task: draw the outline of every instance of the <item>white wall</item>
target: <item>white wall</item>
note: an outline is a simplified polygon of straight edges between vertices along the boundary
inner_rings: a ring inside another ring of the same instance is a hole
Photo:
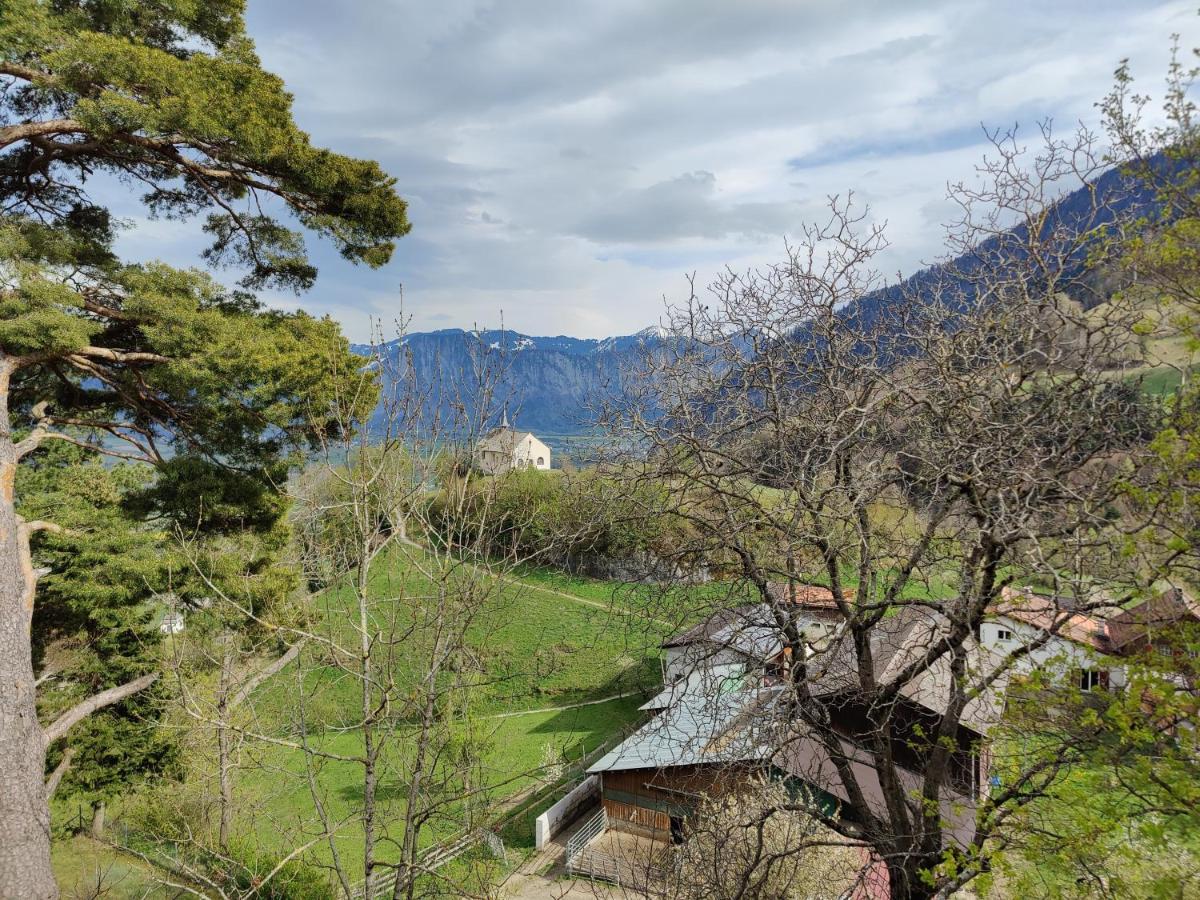
[[[535,823],[535,848],[540,851],[567,822],[584,806],[591,803],[599,794],[600,786],[598,776],[590,775],[561,799],[536,818]]]
[[[547,445],[531,435],[527,435],[514,449],[514,465],[521,468],[525,467],[532,463],[533,467],[547,471],[551,466],[551,452]]]
[[[531,467],[548,471],[551,467],[551,452],[549,447],[532,435],[527,435],[512,446],[511,453],[493,449],[476,449],[474,455],[476,464],[485,474],[498,475],[509,471],[514,468],[522,469]]]
[[[812,642],[832,634],[836,629],[835,620],[832,619],[831,614],[823,612],[817,613],[802,609],[796,616],[796,623],[808,642]]]
[[[1125,671],[1117,660],[1059,636],[1054,636],[1040,647],[1030,652],[1017,666],[1018,671],[1029,671],[1036,668],[1057,672],[1063,677],[1074,677],[1077,668],[1109,671],[1110,686],[1121,687],[1125,684]],[[981,627],[981,645],[1000,655],[1007,654],[1024,645],[1030,644],[1045,632],[1025,622],[999,616],[996,620],[985,622]],[[1007,641],[1000,640],[999,633],[1002,629],[1012,632],[1013,638]]]

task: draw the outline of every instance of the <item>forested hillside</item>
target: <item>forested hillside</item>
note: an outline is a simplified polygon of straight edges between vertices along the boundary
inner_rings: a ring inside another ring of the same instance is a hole
[[[594,403],[613,392],[642,352],[653,348],[658,339],[653,328],[631,335],[597,339],[582,339],[564,336],[532,336],[510,331],[446,329],[432,332],[410,334],[374,347],[356,344],[353,349],[364,356],[378,352],[384,359],[384,379],[411,361],[415,382],[442,386],[430,403],[440,405],[442,414],[457,398],[473,396],[471,383],[479,369],[492,366],[499,375],[494,407],[508,406],[511,420],[521,427],[552,435],[577,435],[587,431],[594,425]]]

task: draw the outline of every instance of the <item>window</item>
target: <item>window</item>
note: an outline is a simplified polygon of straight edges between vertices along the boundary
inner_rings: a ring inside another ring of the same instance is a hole
[[[1109,672],[1102,670],[1085,670],[1080,673],[1080,688],[1085,691],[1092,690],[1099,688],[1107,688],[1109,684]]]
[[[1011,641],[1015,638],[1013,633],[1010,629],[1004,628],[998,628],[997,633],[997,641]]]
[[[538,467],[543,467],[545,464],[544,458],[539,456],[537,459],[536,463]]]

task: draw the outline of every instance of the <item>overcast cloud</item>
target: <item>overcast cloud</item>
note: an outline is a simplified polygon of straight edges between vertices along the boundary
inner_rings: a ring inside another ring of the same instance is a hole
[[[703,280],[724,264],[741,268],[779,258],[786,238],[819,214],[827,196],[853,189],[889,227],[888,269],[908,272],[938,255],[946,182],[969,177],[984,148],[981,125],[1033,127],[1048,116],[1063,127],[1096,120],[1093,104],[1106,92],[1119,59],[1131,57],[1142,88],[1159,88],[1172,31],[1200,44],[1194,2],[957,0],[938,2],[836,2],[829,0],[442,0],[430,2],[250,0],[249,27],[266,66],[281,75],[294,93],[297,120],[323,145],[377,159],[397,178],[415,226],[388,267],[375,272],[348,266],[326,247],[313,247],[322,272],[316,288],[302,298],[272,297],[272,301],[338,317],[354,339],[367,338],[371,317],[393,320],[401,286],[414,329],[500,323],[527,333],[596,336],[635,331],[657,320],[663,296],[679,297],[692,270]],[[199,244],[192,229],[150,221],[125,238],[130,249],[183,263]]]

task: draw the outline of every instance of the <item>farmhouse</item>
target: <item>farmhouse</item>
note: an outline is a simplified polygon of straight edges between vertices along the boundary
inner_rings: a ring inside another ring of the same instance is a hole
[[[656,716],[588,770],[598,777],[601,801],[609,828],[634,831],[662,840],[678,839],[687,817],[696,813],[698,800],[738,788],[751,777],[770,776],[850,820],[857,814],[826,745],[787,712],[783,702],[784,688],[775,675],[781,660],[781,645],[751,606],[717,613],[695,630],[688,646],[714,648],[712,655],[691,657],[692,669],[643,707]],[[883,808],[883,792],[869,754],[860,748],[868,725],[865,711],[857,700],[854,650],[847,635],[834,634],[817,650],[810,667],[809,690],[835,714],[834,729],[842,736],[841,747],[870,808],[877,812]],[[948,836],[964,845],[971,839],[974,808],[987,781],[987,763],[978,750],[1000,711],[999,682],[997,692],[972,700],[963,712],[942,797]],[[916,735],[928,734],[952,695],[949,664],[942,662],[901,688],[897,748],[912,757],[899,760],[907,782],[917,788],[924,761]],[[910,607],[882,622],[871,635],[876,678],[887,681],[928,647],[949,623],[922,607]],[[972,643],[969,666],[992,665],[993,655]]]
[[[1058,670],[1064,675],[1077,679],[1084,690],[1099,687],[1122,687],[1125,682],[1124,668],[1112,657],[1113,649],[1108,636],[1106,617],[1096,611],[1076,612],[1067,598],[1039,595],[1027,589],[1004,588],[999,602],[980,627],[980,643],[999,654],[1009,654],[1021,647],[1032,647],[1016,664],[1017,671],[1027,672],[1033,669]]]
[[[1059,669],[1065,677],[1077,679],[1080,689],[1123,688],[1127,680],[1123,659],[1150,650],[1159,653],[1175,653],[1170,635],[1183,622],[1200,623],[1200,606],[1180,589],[1173,587],[1123,610],[1117,606],[1077,611],[1071,598],[1040,595],[1026,589],[1005,588],[1001,600],[980,628],[981,644],[999,654],[1007,654],[1022,646],[1034,647],[1019,663],[1018,669]]]
[[[703,814],[703,804],[766,778],[849,822],[868,813],[886,818],[889,811],[868,738],[875,727],[859,690],[858,657],[832,593],[827,588],[792,583],[770,585],[771,602],[722,609],[664,642],[664,690],[641,707],[652,718],[588,769],[589,781],[601,804],[574,856],[583,872],[594,835],[631,833],[657,846],[683,838],[688,818]],[[1125,684],[1122,656],[1140,650],[1162,651],[1160,637],[1183,620],[1200,624],[1200,607],[1179,591],[1168,591],[1124,611],[1115,605],[1108,616],[1073,611],[1062,599],[1008,589],[978,633],[964,644],[966,675],[972,682],[990,673],[998,675],[987,690],[969,700],[960,712],[938,796],[945,840],[966,848],[974,838],[976,809],[991,787],[989,735],[1002,714],[1009,673],[998,670],[1007,654],[1025,642],[1041,640],[1022,666],[1063,666],[1087,688]],[[935,733],[955,693],[950,661],[944,657],[900,686],[889,726],[897,773],[908,796],[920,796],[930,758],[928,735]],[[948,618],[926,607],[912,604],[879,621],[869,634],[876,683],[895,682],[952,628]],[[805,686],[830,716],[833,740],[806,724],[795,714],[784,679],[788,661],[775,616],[783,610],[797,623],[810,649]]]
[[[547,470],[551,468],[551,452],[548,446],[530,432],[520,431],[510,426],[506,412],[501,424],[477,441],[474,456],[476,468],[488,475],[499,475],[514,469],[529,468]]]
[[[718,611],[700,623],[664,641],[662,660],[664,683],[671,684],[699,667],[707,668],[730,664],[748,664],[754,660],[767,659],[779,652],[778,628],[771,606],[764,602]],[[790,609],[790,616],[808,642],[816,645],[833,635],[842,617],[830,589],[817,585],[790,583],[771,583],[769,589],[774,606]],[[853,592],[847,589],[843,595],[849,600]]]

